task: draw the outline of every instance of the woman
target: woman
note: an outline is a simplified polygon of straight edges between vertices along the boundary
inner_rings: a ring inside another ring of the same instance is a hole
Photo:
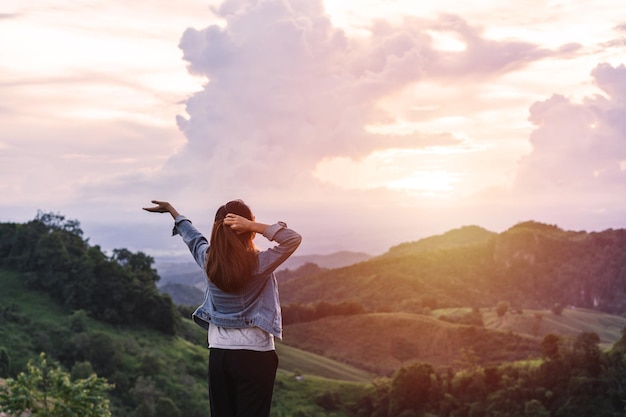
[[[270,225],[257,222],[248,206],[241,200],[230,201],[216,211],[210,242],[183,216],[168,202],[153,200],[154,207],[144,208],[148,212],[170,213],[175,223],[173,234],[180,234],[198,264],[205,272],[208,279],[204,303],[193,313],[193,320],[207,330],[210,353],[208,374],[211,417],[249,417],[269,416],[278,360],[275,350],[274,337],[282,338],[282,319],[277,284],[274,271],[298,248],[302,237],[281,222]],[[259,251],[252,242],[257,232],[272,241],[279,244],[265,251]]]

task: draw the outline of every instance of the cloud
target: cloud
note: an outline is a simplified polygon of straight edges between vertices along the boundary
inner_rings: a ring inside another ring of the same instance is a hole
[[[439,53],[431,48],[426,48],[429,59],[427,72],[429,77],[438,78],[452,78],[457,81],[466,77],[483,78],[503,74],[521,69],[531,63],[544,58],[550,57],[554,58],[572,53],[580,48],[580,44],[572,43],[564,45],[555,51],[527,42],[507,40],[501,41],[483,38],[482,28],[472,26],[459,16],[448,14],[442,14],[438,20],[427,25],[430,30],[452,34],[466,47],[459,51],[444,53]],[[405,25],[415,26],[414,20],[410,19]]]
[[[551,51],[526,42],[486,40],[479,29],[471,26],[458,16],[444,15],[435,20],[406,19],[398,26],[379,20],[370,25],[368,37],[351,38],[333,25],[320,0],[280,0],[248,1],[228,0],[212,11],[224,20],[224,25],[213,25],[201,30],[187,29],[179,43],[190,72],[207,78],[204,89],[186,100],[187,115],[177,117],[179,126],[189,141],[185,149],[171,160],[168,168],[170,172],[194,174],[215,189],[234,185],[253,188],[270,184],[280,187],[311,182],[315,166],[324,158],[347,158],[358,160],[378,150],[393,148],[422,148],[429,145],[433,134],[449,135],[445,132],[415,132],[409,135],[375,134],[366,129],[368,125],[393,122],[396,118],[379,107],[380,100],[427,78],[444,82],[465,77],[484,80],[519,69],[537,60],[570,52],[577,47],[567,46],[561,51]],[[460,51],[439,50],[434,45],[431,31],[450,32],[466,47]]]
[[[529,119],[536,127],[531,136],[532,152],[520,160],[516,186],[518,190],[555,196],[566,201],[568,193],[587,196],[603,194],[623,200],[626,190],[626,120],[623,116],[626,111],[626,67],[601,64],[594,68],[591,73],[595,85],[604,93],[586,97],[580,103],[561,95],[555,95],[544,101],[534,103],[531,107]]]

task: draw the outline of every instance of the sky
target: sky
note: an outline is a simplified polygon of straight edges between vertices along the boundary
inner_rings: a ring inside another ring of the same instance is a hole
[[[107,251],[117,248],[140,250],[158,259],[185,254],[186,248],[170,235],[172,223],[169,216],[142,211],[153,199],[169,201],[208,235],[216,208],[230,199],[241,198],[250,205],[258,220],[269,224],[282,219],[304,236],[299,255],[349,250],[380,254],[395,245],[472,224],[499,233],[522,221],[533,220],[572,230],[598,231],[626,226],[626,12],[619,1],[502,0],[417,2],[410,0],[149,0],[4,0],[0,5],[0,222],[24,222],[33,219],[38,211],[58,213],[79,221],[88,240]]]

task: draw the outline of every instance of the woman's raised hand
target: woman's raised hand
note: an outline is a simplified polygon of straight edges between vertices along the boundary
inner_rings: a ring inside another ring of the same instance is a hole
[[[151,202],[156,205],[153,207],[145,207],[142,209],[149,212],[160,213],[170,213],[175,219],[179,214],[173,206],[169,202],[165,201],[152,200]]]

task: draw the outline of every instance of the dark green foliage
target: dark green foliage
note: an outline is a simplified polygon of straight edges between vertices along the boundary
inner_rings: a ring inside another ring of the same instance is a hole
[[[182,415],[180,409],[176,405],[172,399],[168,397],[162,397],[157,400],[155,407],[155,412],[154,417],[179,417]]]
[[[67,220],[62,215],[40,212],[35,219],[25,224],[0,224],[0,266],[14,267],[25,273],[27,284],[30,288],[45,292],[68,308],[74,310],[82,310],[96,319],[115,324],[137,323],[141,322],[166,334],[174,334],[179,315],[169,297],[160,293],[155,286],[160,277],[152,267],[154,259],[141,252],[133,253],[126,249],[115,249],[111,258],[103,253],[98,246],[91,246],[82,236],[79,221]],[[16,320],[16,315],[4,307],[1,314],[10,320]],[[80,318],[76,318],[74,331],[80,331]]]
[[[95,375],[106,380],[115,387],[109,392],[112,414],[117,417],[131,416],[145,398],[145,391],[134,390],[140,377],[153,382],[152,386],[161,394],[160,398],[171,398],[183,416],[205,417],[209,406],[206,391],[207,356],[206,351],[206,332],[201,332],[199,327],[188,320],[184,321],[187,327],[195,326],[205,337],[195,345],[145,327],[113,326],[99,323],[81,311],[70,313],[54,304],[45,294],[26,290],[21,279],[22,275],[0,270],[0,305],[13,298],[16,302],[11,311],[32,316],[32,320],[23,324],[4,321],[0,327],[0,338],[11,361],[10,374],[1,377],[13,377],[26,368],[27,360],[35,358],[38,351],[45,350],[48,358],[58,360],[63,369],[68,370],[71,382],[89,378]],[[152,411],[156,413],[156,404],[152,404]],[[162,408],[167,409],[168,404],[162,403]]]
[[[6,348],[4,347],[0,347],[0,377],[7,377],[10,375],[11,367],[11,363],[9,354]]]
[[[73,380],[80,379],[84,379],[90,376],[95,373],[91,364],[88,360],[83,362],[77,362],[72,366],[71,373],[71,379]]]
[[[527,363],[505,364],[494,367],[483,368],[475,365],[456,372],[451,369],[434,369],[428,364],[416,363],[403,367],[397,371],[392,380],[373,385],[377,388],[363,398],[355,409],[354,416],[372,416],[425,415],[481,417],[587,417],[591,416],[620,417],[624,415],[624,400],[626,393],[626,353],[618,342],[610,351],[602,352],[598,347],[599,337],[594,333],[582,333],[568,344],[554,335],[544,338],[544,345],[549,345],[551,354],[540,364]]]
[[[282,307],[282,311],[283,321],[285,325],[316,320],[330,316],[343,316],[363,314],[367,311],[358,303],[348,301],[341,303],[330,303],[322,301],[323,302],[312,303],[304,305],[298,304],[290,304]]]
[[[541,342],[542,352],[544,358],[553,360],[559,358],[559,347],[561,343],[561,338],[554,334],[550,333],[545,335]]]
[[[415,412],[422,412],[435,407],[438,401],[439,390],[437,386],[438,383],[434,369],[430,364],[420,363],[416,363],[400,368],[393,377],[391,384],[389,410],[389,415],[397,415],[408,410]]]

